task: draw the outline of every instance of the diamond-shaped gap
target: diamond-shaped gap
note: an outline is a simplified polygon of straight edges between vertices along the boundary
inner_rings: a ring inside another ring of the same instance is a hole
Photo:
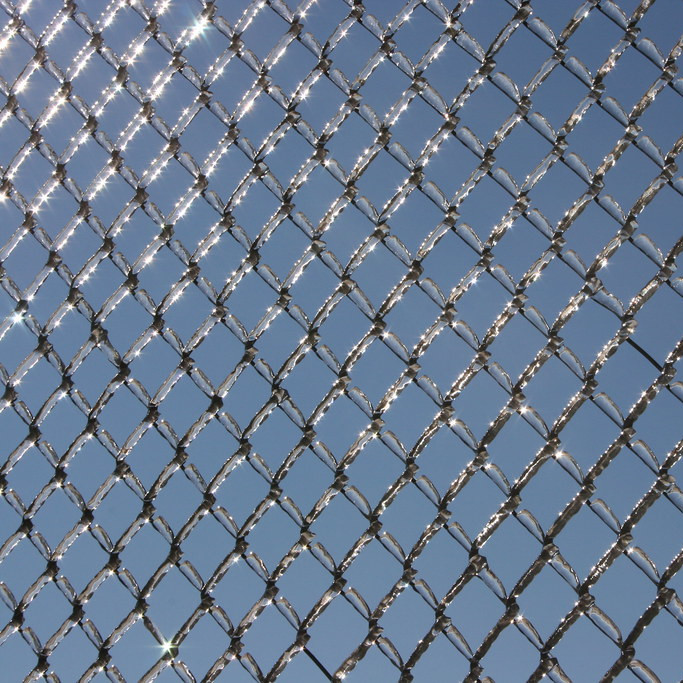
[[[293,302],[301,307],[312,321],[326,300],[335,292],[340,279],[318,258],[317,258],[310,262],[303,273],[294,283],[288,292],[292,297]]]
[[[460,299],[456,301],[457,318],[465,321],[480,339],[484,337],[489,328],[502,312],[512,297],[493,276],[485,272],[478,280],[473,283]]]
[[[428,525],[432,523],[437,514],[437,509],[429,499],[410,482],[398,494],[380,516],[380,520],[383,525],[383,530],[391,534],[401,546],[407,554],[415,545]]]
[[[509,394],[485,371],[480,370],[457,397],[453,404],[455,411],[455,417],[465,423],[476,437],[481,438],[492,424],[508,402]]]
[[[0,413],[0,431],[3,435],[6,453],[12,453],[29,435],[29,427],[19,416],[15,411],[5,408]],[[3,461],[3,467],[5,467],[4,460]],[[22,458],[26,458],[25,454]]]
[[[36,447],[33,446],[26,450],[6,476],[10,487],[18,494],[27,507],[34,500],[36,496],[54,475],[54,470]]]
[[[326,126],[335,116],[347,99],[345,93],[324,73],[309,90],[308,94],[304,100],[298,104],[296,108],[303,118],[318,134],[322,132]],[[334,5],[325,6],[325,11],[330,13]],[[369,134],[372,130],[364,124]],[[342,163],[346,171],[351,170]]]
[[[201,518],[188,537],[183,540],[182,549],[187,559],[189,559],[205,581],[213,574],[218,566],[225,558],[229,554],[233,539],[228,534],[226,530],[216,519],[212,514],[208,514]]]
[[[3,668],[5,675],[15,680],[24,680],[29,677],[37,662],[37,656],[18,631],[13,634],[3,643],[3,647],[0,653],[0,664]]]
[[[655,618],[638,638],[635,644],[636,652],[636,657],[645,663],[663,680],[669,679],[674,680],[680,675],[680,660],[679,655],[681,646],[683,642],[682,631],[679,621],[672,621],[673,616],[662,609]]]
[[[535,457],[546,442],[527,422],[518,416],[513,415],[498,433],[493,441],[487,448],[493,462],[503,471],[510,482],[516,480]]]
[[[113,542],[117,541],[120,537],[130,526],[137,517],[142,506],[142,502],[123,481],[119,481],[108,492],[104,499],[94,511],[95,523],[103,527]]]
[[[625,637],[629,633],[637,621],[656,597],[656,588],[634,564],[624,555],[619,555],[591,590],[596,600],[597,606],[607,613]],[[627,594],[629,599],[624,599]]]
[[[212,328],[210,332],[201,339],[200,344],[192,350],[192,358],[197,366],[209,379],[216,388],[235,368],[244,355],[244,346],[225,325],[218,323]]]
[[[619,158],[618,162],[610,169],[604,177],[605,188],[604,192],[614,197],[623,210],[628,213],[658,175],[660,171],[659,166],[654,163],[632,144],[624,152]]]
[[[147,599],[148,604],[147,615],[161,631],[169,641],[172,637],[185,622],[199,605],[200,599],[200,594],[176,566],[170,568]]]
[[[331,313],[322,323],[319,329],[321,337],[321,342],[329,346],[342,364],[350,352],[367,332],[370,326],[369,320],[348,297],[344,297],[335,307]],[[389,255],[385,255],[388,260]]]
[[[76,680],[84,674],[86,669],[85,662],[95,661],[97,657],[97,650],[81,628],[76,627],[71,629],[59,643],[58,647],[49,655],[50,671],[55,673],[62,680]]]
[[[60,383],[59,376],[56,369],[43,357],[34,365],[28,373],[23,376],[20,382],[15,382],[14,386],[20,397],[28,406],[34,416],[52,393],[56,390]]]
[[[531,622],[544,642],[548,639],[568,612],[574,607],[577,597],[575,592],[558,572],[548,563],[517,598],[521,614]],[[550,595],[554,596],[552,600],[547,600]]]
[[[376,133],[370,125],[356,112],[352,112],[344,121],[325,145],[331,157],[335,159],[348,174],[364,154],[364,150],[370,147],[376,139]]]
[[[683,298],[675,294],[672,288],[665,285],[659,287],[655,293],[636,314],[638,327],[632,338],[661,363],[667,358],[681,337],[679,328],[675,325],[668,324],[672,320],[680,320],[683,312]]]
[[[154,396],[161,385],[177,368],[180,360],[177,354],[164,339],[156,334],[138,355],[137,351],[130,363],[131,376],[142,384],[152,397]]]
[[[180,143],[184,152],[190,154],[196,163],[201,167],[210,154],[219,147],[220,142],[227,129],[226,125],[217,118],[208,108],[204,107],[199,110],[187,127],[184,128],[180,137]]]
[[[24,625],[31,627],[41,641],[45,643],[71,614],[73,608],[61,592],[53,582],[47,582],[41,589],[37,596],[33,598],[23,612],[24,620]]]
[[[264,378],[262,378],[252,366],[247,366],[240,374],[238,379],[223,398],[223,409],[230,414],[244,430],[259,410],[265,405],[271,395],[270,387]]]
[[[309,449],[300,453],[285,478],[280,480],[279,484],[282,488],[285,496],[290,497],[305,517],[324,494],[333,481],[333,473]]]
[[[103,409],[97,417],[100,423],[118,443],[122,445],[133,430],[137,427],[147,414],[147,410],[127,386],[122,385],[108,400]]]
[[[432,60],[423,74],[431,86],[441,95],[448,105],[452,104],[455,99],[467,86],[469,80],[479,67],[479,61],[451,40],[445,46],[436,58]]]
[[[233,113],[242,98],[255,84],[257,76],[247,64],[236,56],[232,56],[230,60],[217,77],[211,84],[211,89],[215,100],[219,102],[226,108],[228,112]],[[188,97],[184,98],[183,104],[188,103],[197,95],[195,90],[191,100],[189,96],[189,87],[195,88],[188,83]],[[175,98],[169,98],[171,102]],[[221,6],[221,10],[226,9]]]
[[[106,44],[115,51],[118,56],[122,57],[130,44],[139,34],[143,33],[145,26],[145,22],[142,16],[131,7],[126,6],[117,9],[115,21],[108,26],[104,26],[102,31]]]
[[[77,367],[71,376],[79,391],[85,396],[89,403],[93,406],[113,379],[117,374],[117,369],[106,356],[104,351],[98,347],[94,347],[82,362]]]
[[[426,581],[438,600],[444,596],[464,571],[468,563],[468,553],[450,534],[446,528],[442,528],[430,540],[413,563],[413,567],[419,572],[417,578]]]
[[[521,493],[522,505],[531,512],[539,523],[542,529],[547,530],[556,520],[561,513],[580,490],[579,486],[563,468],[555,460],[546,460],[523,489]],[[552,492],[551,497],[548,492]]]
[[[176,534],[181,529],[202,502],[202,495],[182,471],[178,470],[164,485],[160,492],[155,496],[155,506],[158,515],[164,519]]]
[[[501,221],[513,203],[513,198],[496,182],[488,176],[483,176],[475,187],[458,207],[460,217],[459,222],[470,226],[483,242],[488,238],[492,231]]]
[[[156,92],[156,79],[159,73],[166,70],[171,64],[172,57],[156,40],[150,39],[145,41],[142,51],[137,54],[134,59],[129,60],[127,67],[129,78],[136,82],[143,90],[147,95],[153,98]]]
[[[80,449],[70,459],[67,466],[68,480],[79,491],[87,502],[113,470],[115,465],[114,459],[96,439],[87,439]]]
[[[39,319],[39,323],[46,324],[49,318],[63,303],[68,296],[69,291],[68,287],[64,281],[54,270],[43,282],[38,291],[29,301],[29,309],[31,314]],[[59,328],[61,321],[55,325]]]
[[[480,43],[485,51],[498,34],[512,19],[514,15],[513,9],[503,0],[495,0],[484,7],[480,6],[475,3],[469,4],[460,18],[466,31]]]
[[[144,212],[141,208],[137,208],[123,225],[119,227],[116,232],[111,232],[110,236],[114,238],[116,251],[122,254],[130,264],[134,263],[147,245],[151,243],[158,234],[159,228]],[[95,251],[96,247],[94,244],[90,253]]]
[[[323,545],[329,554],[334,558],[335,562],[340,562],[358,539],[368,527],[368,522],[354,504],[347,500],[343,494],[338,494],[328,503],[310,527],[311,532],[315,534],[317,542]]]
[[[556,226],[574,204],[586,191],[586,184],[576,174],[563,164],[558,162],[548,169],[539,181],[535,184],[530,192],[531,199],[537,209],[545,216],[552,226]]]
[[[27,41],[18,35],[8,42],[6,48],[3,50],[1,63],[3,76],[9,83],[13,83],[18,77],[30,61],[34,58],[35,52]]]
[[[379,40],[357,21],[345,33],[329,56],[332,61],[333,68],[339,69],[349,81],[353,82],[358,74],[377,51],[380,45]]]
[[[134,137],[127,144],[122,150],[124,162],[131,169],[140,177],[151,167],[154,161],[162,151],[166,149],[168,145],[167,141],[158,133],[150,123],[145,122],[137,130]],[[191,184],[188,176],[188,185]]]
[[[236,442],[234,438],[217,419],[209,421],[198,435],[187,445],[186,450],[189,455],[189,460],[200,472],[207,482],[213,478],[224,464],[234,453],[236,446]]]
[[[497,148],[495,153],[497,165],[507,171],[513,178],[519,187],[523,185],[527,178],[538,165],[552,150],[551,144],[528,125],[520,122]]]
[[[23,319],[14,323],[5,337],[6,342],[0,350],[0,361],[9,373],[13,372],[28,355],[33,352],[34,336],[27,328]]]
[[[387,206],[389,202],[403,184],[410,172],[405,168],[385,150],[381,150],[363,172],[360,178],[356,183],[361,194],[365,196],[380,214]]]
[[[528,305],[533,305],[538,309],[549,324],[553,322],[557,316],[568,304],[571,299],[581,288],[581,279],[567,266],[555,257],[527,288],[525,292],[528,297]]]
[[[32,73],[28,81],[24,81],[23,85],[15,89],[19,97],[20,106],[26,110],[33,119],[37,119],[50,105],[52,97],[57,91],[60,83],[51,76],[42,68],[37,68]]]
[[[310,638],[307,647],[323,665],[329,671],[335,671],[341,664],[355,649],[368,634],[368,625],[364,618],[341,595],[337,595],[326,607],[309,630]],[[388,680],[380,678],[361,679],[359,680]]]
[[[235,626],[243,619],[255,603],[263,597],[265,586],[264,582],[243,559],[239,559],[230,565],[227,571],[211,591],[211,595],[214,599],[217,606],[221,607]],[[226,550],[231,549],[227,545]]]
[[[679,133],[674,121],[680,120],[683,115],[683,98],[672,88],[664,87],[650,103],[638,120],[638,125],[642,127],[644,132],[657,144],[665,155],[674,145]]]
[[[168,443],[158,432],[155,428],[151,427],[145,433],[128,455],[126,461],[131,468],[133,473],[140,481],[145,488],[149,489],[174,456],[174,451]]]
[[[422,9],[422,5],[417,5],[396,32],[393,37],[399,50],[415,64],[419,62],[421,58],[440,37],[446,26],[427,8]]]
[[[206,614],[193,627],[180,646],[179,655],[188,666],[190,670],[197,679],[204,677],[215,661],[222,655],[229,645],[228,635],[218,624],[210,614]]]
[[[60,541],[77,525],[81,518],[81,512],[60,487],[53,490],[50,496],[41,506],[33,517],[34,526],[43,536],[51,548],[55,548]]]
[[[284,188],[288,187],[294,176],[311,156],[313,151],[310,145],[295,129],[290,129],[283,137],[279,139],[275,147],[270,149],[265,156],[265,162],[272,173]]]
[[[602,678],[620,654],[618,647],[609,640],[585,614],[569,628],[551,652],[570,680],[598,680]],[[583,652],[581,657],[575,656],[578,651]]]
[[[479,159],[466,148],[452,133],[444,138],[440,143],[437,151],[430,156],[423,167],[424,177],[423,186],[427,182],[435,183],[442,191],[446,197],[452,197],[467,181],[479,163]],[[432,132],[436,134],[436,126]],[[413,130],[410,135],[415,135]]]
[[[476,651],[488,633],[495,625],[505,610],[505,606],[484,583],[479,576],[475,576],[457,593],[445,612],[446,616],[451,618],[453,623],[468,643],[472,651]]]
[[[79,288],[81,293],[90,305],[96,311],[100,311],[104,304],[125,280],[123,275],[120,271],[108,257],[99,262],[94,271],[85,277],[82,284]]]
[[[274,571],[284,556],[286,556],[297,542],[300,535],[300,529],[292,519],[277,505],[272,505],[265,514],[258,522],[248,536],[250,550],[262,560],[270,572]]]
[[[661,575],[680,551],[680,537],[671,531],[681,527],[681,512],[672,501],[663,496],[658,498],[634,528],[632,532],[635,544],[641,548],[652,560]]]
[[[432,341],[425,353],[420,356],[419,363],[424,373],[437,384],[443,395],[447,392],[461,373],[467,368],[474,356],[474,352],[451,328],[446,328]]]
[[[586,96],[588,88],[577,78],[566,69],[558,64],[535,91],[532,99],[534,111],[542,114],[556,131],[562,127],[580,102]]]
[[[599,106],[595,104],[583,115],[579,123],[572,131],[567,138],[568,145],[567,154],[572,153],[578,155],[594,172],[612,150],[624,133],[623,126]]]
[[[266,241],[260,244],[259,251],[261,258],[276,274],[280,280],[285,280],[295,263],[299,259],[310,244],[310,239],[289,219],[288,219],[278,225]],[[240,253],[243,247],[239,247]]]
[[[607,16],[599,11],[590,11],[570,37],[567,43],[570,56],[575,56],[594,74],[612,54],[614,49],[623,37],[623,30]]]
[[[566,525],[555,538],[555,542],[567,562],[572,566],[580,581],[584,581],[592,569],[616,539],[615,533],[608,528],[595,513],[583,505],[570,519]]]
[[[376,338],[363,353],[351,372],[351,382],[362,390],[375,407],[382,399],[390,387],[400,375],[406,366],[381,340]]]
[[[168,543],[151,524],[144,524],[128,542],[127,542],[120,554],[123,566],[130,571],[140,586],[144,586],[161,565],[167,561],[170,548]]]
[[[526,680],[535,671],[539,663],[539,652],[523,633],[511,623],[495,640],[491,648],[486,654],[481,663],[484,669],[484,673],[493,680],[504,680],[506,676],[511,676],[510,680]]]
[[[157,641],[146,628],[142,619],[138,619],[111,648],[110,653],[125,680],[141,680],[163,654],[163,649]]]
[[[346,468],[345,473],[349,478],[349,483],[361,491],[373,509],[375,508],[388,489],[404,471],[404,466],[398,458],[378,439],[373,439],[362,450],[351,464]]]
[[[238,245],[231,235],[223,233],[213,244],[208,252],[199,259],[200,277],[208,280],[219,293],[226,283],[235,273],[246,255],[242,246]],[[195,219],[199,215],[205,214],[207,219],[211,220],[207,206],[204,202],[194,202],[188,215],[195,214]],[[209,233],[209,226],[213,224],[206,222],[201,234],[189,236],[189,241],[184,241],[187,246],[194,247],[193,239],[200,240],[204,238],[204,233]],[[191,215],[188,225],[195,227],[198,223],[193,223]]]
[[[123,298],[107,318],[104,327],[107,331],[109,342],[123,355],[147,328],[151,325],[152,319],[139,302],[131,296]],[[80,337],[78,346],[74,345],[73,352],[89,338],[89,327],[81,316],[72,315],[68,320],[70,328],[75,325]],[[54,335],[59,335],[59,331],[51,334],[51,343],[55,343]]]
[[[255,509],[267,495],[270,489],[269,484],[247,463],[243,463],[234,469],[215,492],[217,506],[222,506],[234,520],[238,528],[242,527]]]
[[[176,208],[180,202],[191,189],[195,182],[194,177],[174,158],[169,160],[156,177],[145,188],[149,198],[164,216],[168,217]],[[198,197],[192,201],[200,201]],[[175,218],[180,217],[175,213]]]
[[[418,475],[426,476],[430,480],[441,496],[445,494],[452,483],[463,471],[471,457],[471,453],[463,443],[449,428],[442,427],[435,434],[420,453],[417,462],[419,469]]]
[[[553,425],[574,395],[582,388],[582,383],[556,356],[552,356],[532,378],[530,382],[524,386],[524,392],[529,404],[539,413],[549,427]]]
[[[658,78],[660,74],[659,68],[631,47],[621,57],[614,68],[604,77],[605,94],[614,97],[628,113]]]
[[[565,234],[567,242],[567,251],[570,249],[576,252],[586,265],[590,266],[594,261],[599,251],[614,237],[617,226],[607,214],[594,201],[586,205]]]
[[[272,49],[287,32],[289,28],[289,24],[276,12],[271,8],[267,6],[259,6],[260,10],[252,20],[242,34],[241,37],[248,49],[255,53],[259,60],[263,61],[268,55]]]
[[[78,147],[75,153],[68,160],[66,167],[68,175],[77,183],[81,190],[85,191],[95,179],[101,170],[107,167],[110,161],[111,157],[94,138],[88,136]]]
[[[371,108],[381,120],[385,120],[389,112],[395,103],[399,101],[412,84],[410,78],[399,69],[388,59],[383,59],[360,88],[360,93],[363,99],[363,103]]]
[[[299,325],[286,313],[280,313],[258,338],[258,350],[260,358],[267,362],[275,374],[279,371],[283,364],[300,344],[305,333]]]
[[[190,283],[183,291],[181,296],[164,312],[164,319],[167,324],[186,344],[211,313],[213,309],[212,303],[194,283]]]
[[[514,111],[515,107],[514,103],[505,95],[491,81],[484,81],[469,97],[462,108],[458,110],[460,118],[460,126],[465,126],[475,133],[481,142],[486,146],[492,139],[497,131]]]
[[[76,592],[81,593],[98,572],[109,562],[109,555],[89,532],[84,532],[69,546],[66,552],[59,560],[59,569],[62,576],[66,577]]]
[[[3,560],[3,582],[15,596],[18,602],[28,589],[39,577],[44,571],[45,563],[44,559],[28,537],[24,537],[20,541]],[[20,522],[17,517],[17,528]]]
[[[266,462],[272,472],[276,472],[283,463],[286,457],[302,438],[302,431],[293,423],[283,410],[275,408],[267,418],[250,437],[250,442],[253,448]],[[306,459],[304,452],[297,457]],[[314,467],[309,461],[309,466]],[[311,477],[314,472],[310,472]]]
[[[598,383],[598,390],[606,393],[617,405],[624,416],[628,415],[635,402],[641,398],[644,390],[651,385],[658,375],[658,370],[641,354],[627,343],[620,345],[596,376]]]
[[[4,261],[3,266],[7,273],[12,279],[20,290],[26,289],[33,281],[46,262],[47,253],[44,247],[34,239],[32,235],[25,235]]]
[[[660,392],[650,405],[644,415],[639,418],[636,424],[637,432],[637,438],[644,440],[654,451],[660,461],[670,452],[674,449],[680,438],[679,424],[681,407],[680,400],[674,398],[667,390]]]
[[[641,34],[656,43],[662,53],[666,56],[680,38],[680,33],[677,29],[683,24],[682,8],[678,3],[668,2],[655,7],[651,6],[638,24]]]
[[[193,20],[189,22],[190,14],[187,7],[181,6],[178,10],[182,15],[182,24],[175,23],[181,30],[173,32],[177,35],[184,29],[194,29],[195,33],[194,37],[183,49],[183,56],[196,71],[204,77],[211,66],[219,57],[228,46],[228,42],[226,38],[213,22],[203,21],[198,7],[193,7],[191,11],[194,15]],[[168,22],[168,16],[164,16],[164,23]]]
[[[378,309],[393,289],[399,282],[406,272],[406,268],[397,257],[392,254],[384,244],[379,244],[366,254],[361,264],[351,273],[351,277],[361,288],[374,307]]]
[[[524,370],[545,344],[545,339],[533,325],[520,313],[513,316],[495,337],[492,343],[487,349],[492,355],[491,360],[498,363],[509,376],[514,385]]]
[[[408,197],[391,215],[389,222],[391,234],[397,236],[404,244],[411,254],[415,255],[421,245],[428,236],[439,224],[443,216],[443,212],[419,190],[415,189]]]
[[[263,183],[257,181],[251,185],[247,194],[232,206],[233,214],[238,224],[244,229],[251,239],[255,239],[263,230],[280,207],[278,200],[266,187]]]
[[[160,303],[175,282],[179,281],[185,271],[182,262],[168,249],[161,247],[152,257],[145,261],[141,268],[137,273],[140,288],[145,290],[155,302]]]
[[[315,228],[320,227],[323,218],[343,192],[343,186],[333,178],[323,165],[318,165],[308,175],[305,181],[294,194],[293,199],[295,210],[301,212]]]
[[[424,636],[431,628],[435,619],[434,611],[412,587],[408,586],[398,596],[378,621],[383,630],[383,636],[389,639],[397,649],[403,660],[407,661]]]
[[[552,55],[552,48],[543,42],[524,25],[520,24],[497,53],[495,58],[497,70],[505,74],[517,84],[520,90],[531,81],[545,63]]]
[[[413,382],[407,386],[392,404],[389,410],[384,415],[387,429],[393,431],[407,450],[411,450],[414,446],[423,432],[429,425],[437,414],[438,410],[433,401],[418,387]]]
[[[435,639],[430,643],[429,647],[420,657],[411,671],[418,680],[446,680],[450,677],[456,680],[465,680],[470,672],[469,662],[465,658],[446,637],[443,633],[439,633]]]
[[[241,639],[246,651],[251,654],[264,674],[269,671],[282,654],[296,639],[296,631],[274,605],[269,604],[252,624],[246,634]]]
[[[455,498],[448,507],[452,514],[451,521],[458,522],[469,536],[473,540],[488,522],[493,514],[497,512],[505,499],[505,495],[482,470],[476,472],[458,492]]]
[[[116,576],[112,574],[99,585],[92,596],[83,607],[87,618],[91,619],[105,640],[111,633],[135,607],[135,599]]]
[[[290,43],[287,48],[283,59],[273,65],[269,72],[272,82],[281,88],[287,96],[291,97],[302,81],[311,73],[318,63],[314,55],[299,41],[294,40]]]
[[[490,569],[502,582],[506,592],[510,593],[512,589],[537,558],[543,547],[512,515],[507,517],[486,542],[480,553],[486,557]]]
[[[619,319],[591,299],[584,302],[561,329],[560,333],[564,339],[567,347],[571,349],[580,360],[586,369],[593,363],[597,355],[616,332],[619,328]],[[586,330],[590,330],[590,334],[586,334]]]
[[[301,619],[308,615],[310,611],[330,586],[333,580],[330,574],[313,555],[307,548],[290,564],[286,572],[278,581],[277,585],[280,590],[280,595],[288,600]]]
[[[251,103],[241,110],[242,116],[237,121],[241,138],[247,138],[256,149],[260,148],[271,132],[280,126],[284,121],[286,112],[263,90],[257,85],[255,95],[251,95]]]

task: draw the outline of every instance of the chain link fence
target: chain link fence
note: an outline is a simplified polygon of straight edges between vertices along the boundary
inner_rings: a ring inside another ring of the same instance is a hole
[[[1,179],[0,320],[1,426],[0,649],[6,680],[344,680],[679,680],[683,630],[680,461],[683,282],[676,259],[683,247],[681,153],[683,9],[675,0],[566,3],[520,0],[367,0],[238,1],[122,0],[0,0]]]

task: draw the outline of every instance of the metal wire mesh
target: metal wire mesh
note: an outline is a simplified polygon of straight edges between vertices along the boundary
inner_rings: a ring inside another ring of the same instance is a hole
[[[683,607],[677,591],[683,498],[674,473],[683,449],[680,433],[683,278],[677,275],[683,186],[679,172],[682,38],[651,40],[651,26],[680,28],[680,6],[667,1],[555,3],[418,0],[372,3],[353,0],[221,2],[0,0],[6,18],[0,39],[3,243],[0,262],[5,314],[0,324],[3,422],[0,652],[10,652],[15,678],[149,680],[164,674],[184,680],[342,680],[446,680],[420,667],[435,660],[466,680],[587,680],[573,668],[597,638],[605,681],[627,672],[644,681],[673,680]],[[607,606],[609,582],[634,612],[626,631]],[[666,616],[660,651],[647,649],[645,628]],[[644,586],[645,603],[614,572],[626,565]],[[507,677],[505,666],[526,651],[529,671]],[[569,448],[571,427],[589,434],[587,447]],[[581,426],[587,408],[603,420],[598,428]],[[627,404],[619,392],[631,379],[637,384]],[[448,466],[435,466],[437,442]],[[608,266],[628,274],[610,281]]]

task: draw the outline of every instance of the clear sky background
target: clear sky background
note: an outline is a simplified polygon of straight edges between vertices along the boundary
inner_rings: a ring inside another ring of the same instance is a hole
[[[483,679],[516,682],[546,672],[549,680],[679,680],[683,674],[681,433],[683,281],[676,259],[682,247],[683,180],[678,169],[683,104],[681,0],[602,2],[386,0],[253,1],[14,2],[2,0],[0,35],[0,447],[0,669],[3,680],[203,680],[323,680],[392,681],[409,671],[416,681]]]

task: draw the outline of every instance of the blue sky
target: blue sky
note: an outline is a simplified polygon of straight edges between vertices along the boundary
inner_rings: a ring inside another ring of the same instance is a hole
[[[4,5],[0,50],[1,125],[0,354],[2,459],[0,659],[10,681],[33,677],[189,680],[218,675],[228,681],[254,680],[396,680],[408,670],[416,681],[455,679],[526,680],[545,663],[550,680],[596,680],[607,674],[639,680],[678,680],[682,640],[680,441],[683,285],[676,257],[680,251],[683,184],[678,168],[683,82],[677,74],[682,6],[674,0],[572,3],[487,0],[454,2],[305,0],[297,7],[280,2],[80,2],[73,15],[47,0]]]

